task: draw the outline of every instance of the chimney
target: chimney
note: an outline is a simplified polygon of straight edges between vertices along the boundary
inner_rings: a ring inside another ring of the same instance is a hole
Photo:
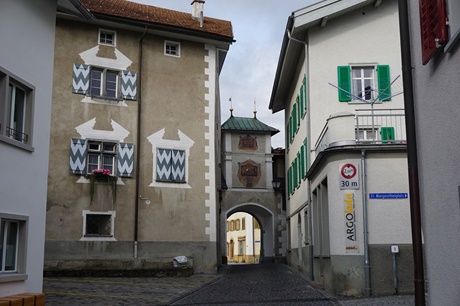
[[[205,1],[203,0],[193,0],[192,4],[191,2],[192,8],[192,19],[201,21],[200,22],[200,27],[204,26],[203,25],[204,13],[204,5]]]

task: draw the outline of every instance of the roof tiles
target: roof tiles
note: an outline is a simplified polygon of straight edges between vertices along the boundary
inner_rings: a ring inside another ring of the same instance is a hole
[[[269,133],[272,135],[278,134],[279,130],[267,125],[260,121],[256,118],[251,118],[237,117],[231,116],[222,126],[222,130],[238,131],[251,132],[258,132]]]
[[[233,41],[233,32],[231,22],[223,20],[208,17],[204,17],[203,27],[200,27],[200,22],[192,19],[192,14],[181,12],[157,7],[124,0],[80,0],[83,5],[93,14],[129,19],[133,21],[174,27],[222,36],[227,40]]]

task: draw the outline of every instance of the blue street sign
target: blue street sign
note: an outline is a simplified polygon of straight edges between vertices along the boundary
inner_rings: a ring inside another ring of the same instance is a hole
[[[406,199],[408,198],[408,194],[406,193],[370,193],[369,196],[370,199]]]

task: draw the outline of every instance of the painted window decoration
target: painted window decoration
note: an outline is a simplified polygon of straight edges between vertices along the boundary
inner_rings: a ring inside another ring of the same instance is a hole
[[[84,95],[97,98],[119,100],[136,100],[137,80],[137,74],[134,72],[125,70],[121,71],[113,70],[101,67],[95,67],[84,64],[73,64],[73,72],[72,93]]]
[[[8,71],[0,67],[0,93],[3,93],[6,99],[0,99],[0,112],[3,114],[0,117],[0,139],[14,145],[20,146],[26,149],[32,150],[32,124],[34,104],[34,99],[35,87]]]
[[[171,149],[158,148],[157,151],[156,176],[156,180],[161,182],[186,183],[186,175],[185,171],[186,167],[185,163],[186,161],[185,150]]]
[[[11,273],[24,273],[24,265],[26,256],[25,249],[25,241],[27,227],[26,225],[29,217],[0,213],[0,275],[4,273],[6,274]]]
[[[116,32],[114,31],[107,30],[103,29],[99,29],[99,44],[106,45],[115,46],[116,44]]]
[[[169,41],[165,41],[164,46],[164,54],[167,55],[176,57],[180,57],[180,43],[178,42]]]
[[[249,135],[242,137],[241,135],[240,137],[238,147],[241,150],[247,150],[254,151],[258,149],[257,137],[253,137]]]
[[[82,241],[101,240],[107,240],[111,241],[115,240],[114,237],[114,230],[115,218],[116,214],[115,211],[106,211],[100,212],[96,211],[82,210],[83,224],[83,235],[81,239]]]
[[[256,163],[250,159],[249,158],[246,162],[238,163],[238,177],[241,183],[247,188],[252,188],[256,186],[261,176],[261,165]]]
[[[70,171],[72,174],[83,175],[89,174],[96,169],[105,169],[110,170],[111,175],[123,177],[133,177],[134,144],[109,141],[101,141],[71,138],[70,163]]]
[[[369,65],[358,66],[338,66],[338,98],[340,102],[355,102],[360,101],[364,102],[391,101],[391,87],[390,70],[388,65],[377,65],[375,66]]]

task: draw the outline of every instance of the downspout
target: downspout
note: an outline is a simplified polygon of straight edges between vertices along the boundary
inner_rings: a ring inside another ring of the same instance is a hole
[[[307,178],[307,203],[308,225],[308,237],[309,259],[309,264],[310,268],[309,270],[310,280],[313,281],[314,279],[314,260],[313,239],[312,234],[313,230],[312,223],[312,214],[311,191],[311,183],[309,178]],[[306,93],[306,115],[305,117],[307,133],[307,143],[306,150],[307,168],[310,164],[311,140],[311,131],[309,94],[310,92],[308,84],[310,83],[307,80],[305,86],[307,86]],[[292,38],[288,28],[287,32],[288,38],[291,40],[304,45],[304,52],[305,56],[304,63],[305,76],[308,77],[309,76],[308,69],[308,46],[307,42]]]
[[[366,175],[365,158],[365,152],[364,148],[361,152],[361,169],[362,169],[361,173],[362,177],[362,192],[363,214],[363,229],[364,251],[364,256],[365,290],[365,296],[370,298],[371,294],[370,268],[369,252],[368,243],[368,234],[367,201],[367,188],[366,179],[367,173]]]
[[[416,139],[415,118],[413,88],[411,55],[409,27],[408,8],[407,0],[399,0],[399,12],[400,34],[404,98],[407,140],[407,149],[410,201],[411,223],[414,264],[414,278],[415,300],[415,305],[420,306],[425,305],[425,290],[424,269],[423,250],[421,226],[420,198],[419,191],[418,166],[418,161]]]
[[[139,66],[137,88],[138,93],[138,97],[137,130],[137,140],[136,161],[136,177],[135,200],[135,207],[134,230],[134,253],[133,257],[138,259],[138,230],[139,202],[140,198],[139,191],[140,185],[139,181],[140,175],[140,156],[141,126],[141,118],[142,84],[142,74],[143,52],[143,40],[148,30],[146,26],[144,31],[139,41]]]

